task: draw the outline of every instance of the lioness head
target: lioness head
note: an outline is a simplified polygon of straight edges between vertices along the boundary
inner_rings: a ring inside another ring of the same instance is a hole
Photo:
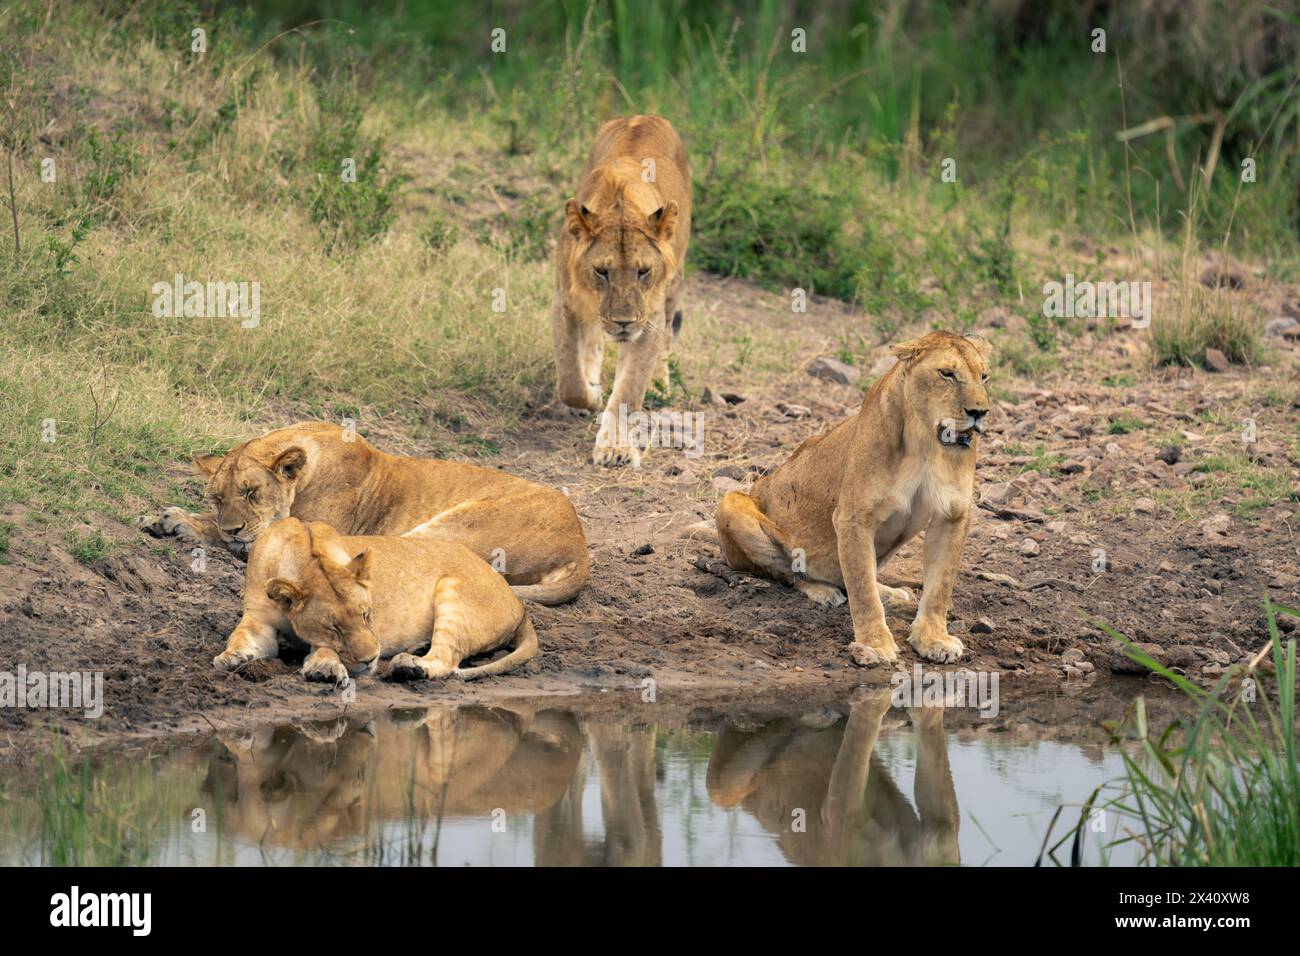
[[[380,652],[380,644],[371,627],[371,602],[368,552],[362,552],[345,564],[334,561],[320,546],[321,532],[312,532],[313,540],[310,559],[303,566],[298,580],[272,579],[266,585],[267,596],[278,605],[290,622],[296,635],[314,648],[323,647],[334,650],[353,676],[373,671]]]
[[[617,341],[632,341],[640,337],[663,306],[665,293],[678,265],[671,242],[678,221],[678,205],[675,199],[645,215],[635,211],[635,203],[619,195],[605,209],[591,209],[572,199],[566,204],[566,228],[576,241],[569,260],[571,294],[599,316],[603,329]]]
[[[986,386],[989,379],[988,360],[992,347],[986,339],[943,332],[932,332],[916,340],[894,346],[891,351],[898,359],[906,408],[924,418],[941,445],[958,453],[971,449],[973,438],[985,429],[985,419],[990,407]]]
[[[215,514],[221,536],[231,550],[245,555],[258,534],[275,519],[288,517],[293,500],[295,484],[306,462],[306,454],[302,448],[294,446],[273,455],[258,455],[246,443],[225,456],[207,455],[197,457],[194,462],[199,473],[208,477],[207,498]]]

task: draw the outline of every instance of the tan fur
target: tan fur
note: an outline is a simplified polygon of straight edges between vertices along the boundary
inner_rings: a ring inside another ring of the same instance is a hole
[[[640,411],[652,376],[666,386],[674,323],[680,324],[683,265],[692,225],[690,172],[684,146],[669,121],[657,116],[636,116],[608,121],[598,132],[575,198],[568,201],[555,259],[556,285],[552,316],[558,397],[567,405],[583,411],[600,411],[603,391],[602,370],[606,334],[620,344],[613,386],[591,458],[599,465],[639,464],[640,448],[618,429],[619,414]]]
[[[350,841],[372,838],[386,825],[506,812],[512,819],[543,814],[561,802],[579,770],[587,741],[573,716],[563,711],[469,705],[457,708],[433,707],[425,711],[391,710],[387,719],[368,721],[349,718],[264,729],[247,734],[223,733],[214,742],[202,790],[220,796],[222,831],[255,845],[341,853],[354,848]],[[560,842],[583,848],[583,831],[558,833]],[[538,864],[553,862],[553,855],[539,856]]]
[[[392,659],[394,676],[435,679],[452,676],[468,679],[502,673],[519,666],[538,654],[537,636],[520,600],[492,568],[458,543],[423,538],[378,536],[343,536],[326,524],[288,518],[278,521],[259,536],[249,556],[242,617],[213,665],[228,671],[254,660],[277,656],[280,635],[312,647],[302,667],[306,679],[336,682],[374,670],[379,659]],[[506,657],[480,667],[460,669],[462,660],[508,646],[514,648]],[[429,650],[420,658],[408,653],[427,645]]]
[[[960,641],[947,633],[947,614],[972,507],[978,434],[989,405],[986,389],[989,344],[983,339],[936,332],[893,349],[900,361],[871,387],[857,415],[803,443],[786,463],[756,482],[748,493],[730,492],[719,505],[716,521],[723,553],[735,570],[768,576],[792,585],[819,604],[842,605],[846,591],[854,628],[853,660],[864,665],[897,659],[898,649],[887,626],[883,602],[910,604],[910,593],[877,584],[877,570],[900,546],[924,531],[924,588],[911,629],[910,642],[921,656],[935,661],[955,661],[964,650]],[[969,438],[969,447],[943,444],[941,438]],[[972,420],[967,410],[981,412]],[[950,371],[956,382],[941,376]]]
[[[256,538],[274,519],[288,516],[327,523],[346,535],[407,535],[459,542],[500,570],[522,598],[553,605],[572,599],[586,583],[589,571],[586,538],[573,506],[562,492],[502,472],[465,463],[399,456],[381,452],[356,433],[328,423],[304,422],[251,439],[224,456],[210,455],[195,459],[198,470],[209,478],[207,493],[212,514],[193,514],[171,507],[144,527],[152,534],[176,534],[187,540],[244,554]]]

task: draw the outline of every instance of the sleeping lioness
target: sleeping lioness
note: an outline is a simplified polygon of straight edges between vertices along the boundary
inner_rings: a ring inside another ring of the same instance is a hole
[[[667,119],[650,114],[609,120],[598,132],[574,199],[568,200],[555,256],[556,282],[552,318],[558,396],[568,407],[599,412],[603,392],[601,379],[606,336],[620,344],[616,372],[592,453],[593,463],[604,465],[639,464],[637,429],[626,427],[626,416],[639,411],[652,378],[667,386],[670,345],[682,322],[683,265],[691,229],[691,187],[689,165],[681,139]]]
[[[910,604],[911,592],[877,584],[877,569],[900,547],[924,530],[923,592],[910,632],[910,643],[922,657],[941,662],[955,661],[964,652],[962,643],[947,632],[947,614],[970,518],[978,440],[990,405],[987,393],[989,343],[981,338],[936,332],[892,349],[899,362],[870,388],[857,415],[802,443],[791,458],[744,493],[733,490],[722,499],[715,517],[723,554],[735,570],[760,574],[791,584],[815,602],[836,607],[848,599],[854,629],[853,660],[864,666],[897,659],[898,650],[887,624],[882,600]]]
[[[492,568],[465,548],[453,542],[407,537],[343,536],[326,524],[285,518],[259,535],[250,554],[246,575],[243,615],[214,666],[229,671],[255,659],[276,657],[280,635],[312,647],[301,669],[308,680],[335,682],[374,672],[379,658],[392,658],[392,676],[435,679],[449,676],[470,679],[504,673],[521,665],[538,654],[537,634],[518,597]],[[461,660],[508,646],[513,648],[505,657],[477,667],[460,669]],[[410,652],[427,645],[428,651],[418,658]]]
[[[243,557],[258,535],[275,519],[288,516],[327,523],[345,534],[419,536],[460,543],[498,569],[522,598],[552,605],[571,600],[586,583],[589,571],[586,538],[574,508],[564,493],[503,472],[466,463],[399,456],[381,452],[356,433],[328,423],[304,422],[249,440],[226,455],[204,455],[194,460],[199,473],[208,477],[207,495],[212,513],[194,514],[172,507],[146,524],[144,530],[214,547],[224,546]]]

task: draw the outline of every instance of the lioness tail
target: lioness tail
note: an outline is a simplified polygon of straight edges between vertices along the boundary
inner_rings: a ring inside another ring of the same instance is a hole
[[[526,610],[513,635],[513,649],[504,657],[486,664],[474,667],[457,669],[453,674],[461,680],[471,680],[503,674],[519,667],[539,654],[540,648],[538,637]]]

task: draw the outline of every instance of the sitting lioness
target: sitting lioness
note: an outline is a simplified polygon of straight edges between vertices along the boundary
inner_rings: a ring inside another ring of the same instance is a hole
[[[219,669],[232,670],[252,660],[278,656],[279,634],[312,647],[301,669],[308,680],[335,682],[373,672],[379,658],[392,658],[392,676],[435,679],[450,676],[468,679],[504,673],[522,665],[538,653],[538,637],[520,600],[490,566],[462,546],[449,541],[381,536],[343,536],[326,524],[288,518],[276,522],[256,539],[246,572],[243,616],[213,663]],[[477,667],[460,669],[462,660],[507,646],[514,648],[505,657]],[[408,653],[426,645],[430,647],[422,657]]]
[[[683,267],[691,225],[691,182],[685,148],[671,124],[660,116],[645,115],[607,121],[599,130],[574,199],[568,201],[556,253],[556,285],[552,315],[558,398],[571,408],[598,412],[603,394],[602,373],[606,334],[620,345],[615,378],[593,449],[592,462],[603,465],[640,464],[636,429],[620,424],[628,414],[640,411],[652,376],[666,387],[671,341],[680,328]]]
[[[205,455],[194,459],[199,473],[208,477],[207,497],[213,513],[195,515],[173,506],[143,526],[153,535],[179,535],[182,539],[215,547],[223,545],[243,557],[257,536],[275,519],[289,516],[327,523],[346,535],[414,535],[459,543],[491,563],[524,599],[555,605],[572,599],[587,582],[589,567],[586,539],[577,514],[564,493],[512,475],[466,463],[384,454],[356,433],[328,423],[304,422],[249,440],[226,455]]]
[[[896,659],[899,651],[888,627],[882,600],[909,604],[911,593],[877,584],[877,569],[901,546],[924,530],[923,591],[911,628],[910,643],[926,659],[943,662],[957,660],[964,645],[947,631],[947,615],[973,502],[976,450],[989,406],[987,391],[989,343],[981,338],[934,332],[892,349],[899,362],[870,388],[857,415],[802,443],[789,460],[754,483],[748,494],[733,490],[722,499],[715,517],[723,554],[733,569],[767,576],[792,585],[816,603],[837,607],[848,597],[854,632],[851,658],[863,666]]]

